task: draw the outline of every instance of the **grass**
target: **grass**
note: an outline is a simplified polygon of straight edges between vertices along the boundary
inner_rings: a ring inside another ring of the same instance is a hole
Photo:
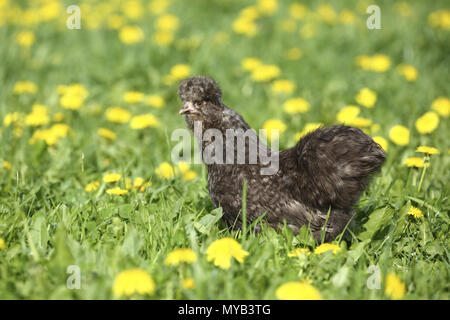
[[[438,96],[449,97],[449,32],[427,24],[428,14],[449,5],[444,1],[410,1],[411,16],[402,16],[394,4],[380,1],[382,30],[365,29],[366,15],[357,10],[358,4],[350,0],[332,4],[336,13],[346,8],[354,12],[360,22],[353,25],[316,23],[317,33],[307,40],[298,31],[306,22],[298,20],[296,32],[291,33],[283,30],[283,23],[289,15],[289,2],[283,1],[274,15],[257,19],[258,33],[250,38],[234,33],[230,27],[242,8],[256,1],[173,1],[167,10],[181,20],[172,45],[160,47],[153,40],[155,16],[150,15],[145,1],[145,15],[133,24],[139,25],[145,33],[144,41],[129,46],[118,40],[117,31],[102,26],[93,30],[82,23],[82,30],[67,30],[64,19],[25,26],[26,18],[13,19],[0,27],[0,104],[0,120],[14,110],[28,114],[35,102],[47,105],[51,116],[60,111],[73,132],[50,147],[43,141],[30,145],[29,140],[37,128],[25,126],[19,135],[14,134],[13,126],[0,126],[0,158],[11,163],[11,168],[0,168],[0,238],[4,239],[5,247],[0,253],[0,299],[111,299],[114,279],[122,270],[144,268],[157,284],[155,294],[143,298],[169,299],[274,299],[276,289],[285,282],[309,279],[324,299],[387,299],[384,289],[386,274],[395,273],[406,286],[405,299],[449,299],[449,189],[448,118],[441,117],[438,128],[429,134],[419,134],[414,125]],[[290,147],[296,142],[292,136],[309,122],[336,123],[336,113],[346,105],[356,103],[354,97],[362,87],[368,87],[378,94],[374,109],[361,108],[361,115],[380,125],[377,135],[389,139],[389,129],[398,123],[410,129],[411,137],[408,146],[398,146],[389,140],[386,164],[357,204],[355,220],[348,233],[334,242],[343,248],[336,254],[328,253],[290,258],[287,254],[297,247],[317,247],[306,227],[296,236],[287,227],[277,231],[266,227],[257,235],[247,221],[247,233],[232,232],[220,221],[221,209],[215,209],[208,198],[206,169],[201,165],[191,165],[198,177],[188,182],[179,176],[162,180],[154,171],[163,161],[170,161],[172,130],[186,127],[177,112],[181,104],[176,96],[177,84],[163,85],[163,78],[175,64],[188,64],[192,74],[210,74],[221,84],[225,103],[235,109],[257,130],[269,118],[279,118],[288,126],[280,139],[280,148]],[[241,59],[254,56],[281,69],[281,77],[297,84],[293,95],[274,95],[269,83],[257,83],[240,67]],[[241,265],[234,260],[230,269],[222,270],[206,260],[205,250],[214,240],[233,236],[249,254]],[[104,116],[105,109],[112,106],[121,106],[134,114],[153,113],[162,126],[133,131],[128,125],[108,122]],[[106,195],[107,184],[101,182],[103,174],[119,171],[123,177],[116,185],[125,187],[125,178],[142,177],[153,184],[143,192],[131,190],[124,196]],[[56,86],[80,83],[88,89],[89,95],[79,110],[67,110],[61,107]],[[421,169],[407,168],[403,163],[407,157],[416,156],[415,148],[420,145],[435,146],[442,153],[433,157],[418,191]],[[363,70],[354,64],[357,55],[378,53],[389,56],[392,64],[389,70],[380,73]],[[167,104],[161,109],[123,102],[123,95],[128,90],[163,96]],[[199,256],[195,263],[180,267],[167,267],[164,258],[175,248],[191,248]],[[305,114],[288,115],[281,106],[290,96],[301,96],[311,104],[311,110]],[[69,265],[78,265],[81,271],[81,290],[71,290],[66,285]],[[407,82],[394,68],[401,63],[411,64],[420,72],[417,81]],[[21,80],[31,80],[39,87],[35,94],[13,94],[14,83]],[[26,49],[16,44],[16,35],[23,30],[33,30],[37,41]],[[380,290],[368,289],[369,266],[380,267]],[[109,142],[96,134],[101,126],[116,132],[117,140]],[[294,46],[304,51],[299,61],[286,60],[285,51]],[[195,289],[184,290],[179,281],[187,276],[195,280]],[[423,219],[416,219],[406,213],[412,204],[424,213]],[[84,191],[86,184],[100,180],[100,188],[91,193]],[[228,40],[220,44],[213,40],[218,31],[227,33]],[[316,11],[320,3],[306,1],[308,7]],[[95,12],[106,15],[99,7]]]

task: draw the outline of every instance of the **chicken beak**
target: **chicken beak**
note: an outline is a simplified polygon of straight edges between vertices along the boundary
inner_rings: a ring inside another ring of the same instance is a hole
[[[187,102],[183,105],[182,109],[180,109],[179,113],[180,115],[185,114],[197,113],[197,109],[196,111],[193,104],[192,103],[192,102]]]

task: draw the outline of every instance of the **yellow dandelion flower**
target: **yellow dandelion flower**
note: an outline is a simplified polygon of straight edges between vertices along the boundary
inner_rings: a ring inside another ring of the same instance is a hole
[[[364,55],[360,55],[355,58],[355,61],[358,66],[365,70],[369,70],[371,69],[371,65],[372,59],[370,56]]]
[[[20,124],[18,123],[22,122],[23,114],[16,112],[12,112],[14,113],[9,113],[5,115],[3,122],[3,123],[5,127],[9,127],[12,124]]]
[[[62,138],[66,137],[71,130],[70,126],[69,126],[65,124],[55,124],[49,129],[54,136],[58,138]]]
[[[361,105],[368,108],[372,108],[376,102],[377,98],[377,96],[375,92],[368,88],[362,88],[355,97],[356,102]]]
[[[116,123],[124,123],[128,122],[131,117],[131,115],[129,111],[121,108],[119,107],[111,107],[106,110],[105,115],[108,121]]]
[[[192,250],[188,248],[183,248],[181,249],[176,249],[169,253],[167,256],[165,260],[165,264],[168,265],[176,266],[180,264],[181,263],[185,263],[190,264],[196,261],[197,257],[196,253]]]
[[[144,185],[144,179],[140,177],[138,177],[134,179],[133,186],[134,188],[139,189]]]
[[[4,239],[2,238],[0,238],[0,250],[6,250],[6,244]]]
[[[106,191],[107,194],[120,196],[128,193],[128,190],[124,189],[122,189],[119,187],[114,187],[116,188],[111,188],[107,190]]]
[[[146,295],[152,295],[155,290],[155,284],[153,280],[145,270],[139,269],[131,269],[123,271],[117,275],[114,281],[113,288],[113,292],[116,297],[131,296],[135,294]]]
[[[60,112],[58,112],[54,114],[53,119],[56,122],[60,122],[64,120],[64,114]]]
[[[125,24],[125,18],[117,14],[113,14],[108,17],[107,22],[108,27],[114,30],[118,30],[119,29]]]
[[[100,184],[98,181],[95,181],[86,185],[84,190],[87,192],[91,192],[97,190]]]
[[[88,91],[83,85],[79,84],[72,84],[68,86],[58,86],[58,92],[62,95],[60,99],[60,103],[62,107],[68,109],[75,110],[79,109],[88,95]]]
[[[277,0],[258,0],[257,4],[257,8],[260,13],[264,15],[273,15],[276,11],[278,7],[278,3]]]
[[[22,31],[18,33],[16,37],[16,43],[23,47],[30,47],[35,41],[35,34],[31,31]]]
[[[145,115],[141,115],[133,117],[130,122],[130,127],[133,129],[138,130],[150,127],[154,128],[159,126],[159,122],[157,118],[153,115],[149,114],[143,114]]]
[[[161,178],[166,179],[170,179],[174,177],[175,173],[175,171],[173,167],[167,162],[162,162],[159,167],[155,169],[155,173]]]
[[[259,18],[260,14],[257,7],[252,5],[253,6],[248,6],[244,8],[240,11],[239,15],[241,18],[245,18],[251,20],[253,20]]]
[[[304,18],[308,12],[308,8],[304,5],[300,3],[294,3],[289,6],[289,13],[291,17],[295,19],[300,20]]]
[[[160,30],[164,31],[168,31],[172,32],[178,29],[180,23],[179,18],[171,14],[164,14],[157,19],[155,23],[155,27]]]
[[[116,140],[116,134],[112,131],[106,128],[99,128],[97,131],[98,135],[107,139],[112,140]]]
[[[448,98],[444,97],[440,97],[433,101],[433,102],[431,106],[431,109],[437,112],[440,116],[447,117],[449,116],[450,110],[450,101]]]
[[[246,71],[252,71],[261,65],[262,65],[261,59],[260,61],[259,59],[252,57],[247,57],[249,58],[244,58],[241,62],[241,67]]]
[[[436,154],[440,154],[440,152],[437,148],[425,146],[420,146],[416,148],[416,152],[424,153],[427,154],[431,155]]]
[[[140,0],[128,0],[122,5],[122,9],[126,17],[130,19],[131,20],[136,20],[140,19],[143,15],[145,11]]]
[[[298,141],[301,138],[308,133],[312,132],[319,128],[319,127],[323,126],[323,123],[306,123],[302,131],[301,132],[297,132],[294,136],[294,140]]]
[[[257,34],[258,28],[253,19],[250,19],[246,17],[240,17],[233,21],[232,28],[235,33],[244,35],[248,37],[251,37]]]
[[[345,9],[339,13],[339,20],[342,24],[347,25],[351,25],[357,22],[358,20],[357,16],[351,10]]]
[[[136,26],[122,26],[124,27],[120,28],[119,34],[119,38],[123,43],[128,44],[133,44],[138,43],[143,41],[144,37],[144,33],[140,27]]]
[[[388,296],[392,299],[396,300],[403,299],[403,298],[405,294],[406,288],[404,284],[395,274],[391,273],[389,274],[388,274],[386,278],[385,293]]]
[[[324,243],[315,248],[314,253],[314,254],[318,255],[331,250],[333,253],[334,254],[335,254],[340,251],[341,251],[341,248],[337,245],[329,243]]]
[[[278,287],[275,293],[276,297],[281,300],[322,300],[320,293],[314,286],[305,282],[296,281],[292,281],[284,284]]]
[[[36,84],[30,81],[19,81],[14,84],[13,93],[15,94],[19,94],[28,93],[32,94],[37,92],[37,88]]]
[[[280,75],[281,72],[279,68],[275,65],[261,65],[256,67],[256,68],[252,70],[251,77],[254,81],[259,82],[267,82],[276,78]]]
[[[169,1],[165,0],[152,0],[151,2],[150,0],[149,6],[150,12],[155,15],[160,15],[164,13],[167,9],[170,3]]]
[[[369,127],[372,125],[372,121],[370,119],[361,117],[358,117],[352,120],[349,124],[352,126],[360,128],[364,128]]]
[[[411,65],[402,64],[397,67],[397,72],[403,76],[406,80],[411,82],[416,80],[418,77],[418,72],[416,68]]]
[[[410,206],[410,209],[408,211],[408,215],[410,215],[418,219],[422,219],[424,216],[422,212],[419,208],[412,206]]]
[[[304,99],[299,97],[297,98],[293,98],[286,101],[283,105],[283,110],[288,113],[290,114],[305,113],[310,110],[310,106],[309,103]]]
[[[395,125],[390,129],[389,133],[389,137],[391,141],[392,141],[396,144],[401,146],[405,146],[409,144],[409,140],[410,134],[409,129],[403,126],[399,125]]]
[[[111,183],[119,181],[121,178],[121,174],[117,173],[112,173],[104,175],[103,180],[106,183]]]
[[[295,249],[289,253],[288,252],[288,257],[299,257],[301,255],[310,255],[311,252],[310,251],[308,248],[297,248]]]
[[[189,66],[184,64],[180,64],[173,66],[170,71],[170,75],[174,77],[176,80],[180,80],[186,78],[191,74],[191,70]]]
[[[284,93],[289,94],[293,92],[295,88],[295,84],[292,82],[288,80],[281,79],[279,80],[275,80],[272,84],[272,90],[276,93]]]
[[[424,167],[425,163],[423,158],[415,157],[410,157],[405,160],[404,164],[409,167],[413,167],[420,168]]]
[[[440,9],[438,10],[433,12],[429,14],[428,18],[428,22],[431,26],[435,28],[450,29],[450,10],[444,9]]]
[[[276,132],[277,129],[279,135],[283,133],[287,128],[287,126],[281,120],[277,119],[269,119],[263,124],[263,128],[265,131],[266,129],[265,134],[268,140],[272,140],[272,134]]]
[[[360,112],[360,108],[356,106],[350,105],[345,107],[338,112],[336,117],[338,122],[346,124],[350,124],[356,119]]]
[[[181,282],[182,287],[186,290],[190,290],[195,289],[195,283],[194,279],[190,278],[185,278],[187,279],[183,279]]]
[[[233,238],[224,238],[217,240],[210,244],[206,252],[207,257],[207,261],[214,261],[214,265],[219,267],[223,269],[229,269],[231,265],[231,259],[232,257],[238,261],[239,263],[243,263],[244,259],[249,253],[242,249],[241,245]]]
[[[50,119],[47,113],[49,109],[45,106],[40,104],[34,104],[32,107],[32,112],[26,116],[25,120],[25,124],[28,126],[41,126],[49,123]]]
[[[320,19],[329,24],[335,24],[337,20],[337,15],[334,9],[331,5],[325,4],[320,6],[319,6],[317,10],[317,13]]]
[[[375,136],[374,138],[373,136],[373,141],[381,146],[381,148],[385,151],[389,150],[388,149],[388,140],[383,137],[379,136]]]
[[[170,45],[173,41],[174,39],[174,35],[172,32],[168,31],[158,31],[154,33],[153,38],[154,41],[157,45],[162,46],[166,46]]]
[[[3,168],[7,169],[11,169],[12,168],[12,164],[10,162],[3,160],[0,159],[0,169]]]
[[[418,132],[422,134],[427,134],[433,132],[438,126],[439,122],[439,118],[437,114],[433,111],[428,111],[430,112],[427,112],[419,118],[417,120],[415,124],[415,126]]]
[[[142,101],[144,97],[144,94],[140,92],[134,91],[129,91],[131,92],[126,92],[123,96],[124,101],[128,103],[137,103]]]
[[[303,51],[301,49],[297,48],[291,48],[287,50],[286,55],[287,59],[290,60],[295,61],[301,59],[303,55]]]
[[[165,103],[165,102],[164,98],[158,95],[150,95],[146,97],[145,98],[144,100],[147,105],[156,108],[160,108],[164,107]]]
[[[370,70],[377,72],[382,72],[386,71],[390,68],[391,64],[391,61],[389,57],[385,55],[381,54],[377,54],[377,55],[372,56],[370,64]]]

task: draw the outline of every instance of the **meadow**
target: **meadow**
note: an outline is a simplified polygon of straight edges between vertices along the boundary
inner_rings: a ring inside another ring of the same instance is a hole
[[[0,0],[0,235],[0,299],[449,299],[449,120],[450,7],[447,1],[413,1],[149,0],[76,1],[56,0],[20,1]],[[221,85],[224,103],[240,113],[253,129],[280,129],[280,148],[292,147],[302,135],[320,125],[343,123],[361,128],[385,149],[387,161],[355,208],[354,223],[332,243],[316,243],[306,226],[297,235],[282,225],[278,231],[264,225],[259,234],[251,226],[244,232],[229,230],[221,220],[222,210],[214,208],[209,198],[205,166],[171,162],[171,132],[186,125],[178,112],[182,104],[177,96],[178,81],[197,74],[211,75]],[[380,7],[381,29],[368,29],[366,7],[374,4]],[[68,14],[67,7],[77,4],[81,14],[77,30],[76,8]]]

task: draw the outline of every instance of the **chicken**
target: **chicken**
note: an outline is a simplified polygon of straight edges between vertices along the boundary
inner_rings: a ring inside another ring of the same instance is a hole
[[[216,82],[209,77],[197,76],[181,81],[178,92],[183,105],[179,113],[184,115],[187,126],[195,134],[203,153],[203,159],[208,169],[208,188],[211,200],[215,207],[223,207],[223,218],[229,226],[240,228],[243,222],[242,214],[242,200],[245,180],[246,182],[246,218],[248,224],[262,215],[269,226],[276,228],[285,224],[297,233],[303,225],[309,226],[315,238],[319,240],[323,235],[326,241],[332,240],[343,231],[353,215],[353,207],[369,183],[373,174],[380,170],[385,158],[382,148],[360,129],[342,125],[322,127],[302,137],[294,147],[282,151],[272,150],[260,139],[239,114],[222,103],[222,93]],[[259,157],[254,162],[250,161],[256,150],[278,160],[276,170],[268,174],[262,171],[270,165]],[[228,132],[235,132],[235,137],[221,146],[218,140],[225,140]],[[246,144],[237,145],[239,138]],[[208,150],[210,158],[204,160]],[[253,144],[257,144],[257,149],[252,149]],[[227,143],[233,147],[227,150]],[[212,130],[214,134],[207,133]]]

